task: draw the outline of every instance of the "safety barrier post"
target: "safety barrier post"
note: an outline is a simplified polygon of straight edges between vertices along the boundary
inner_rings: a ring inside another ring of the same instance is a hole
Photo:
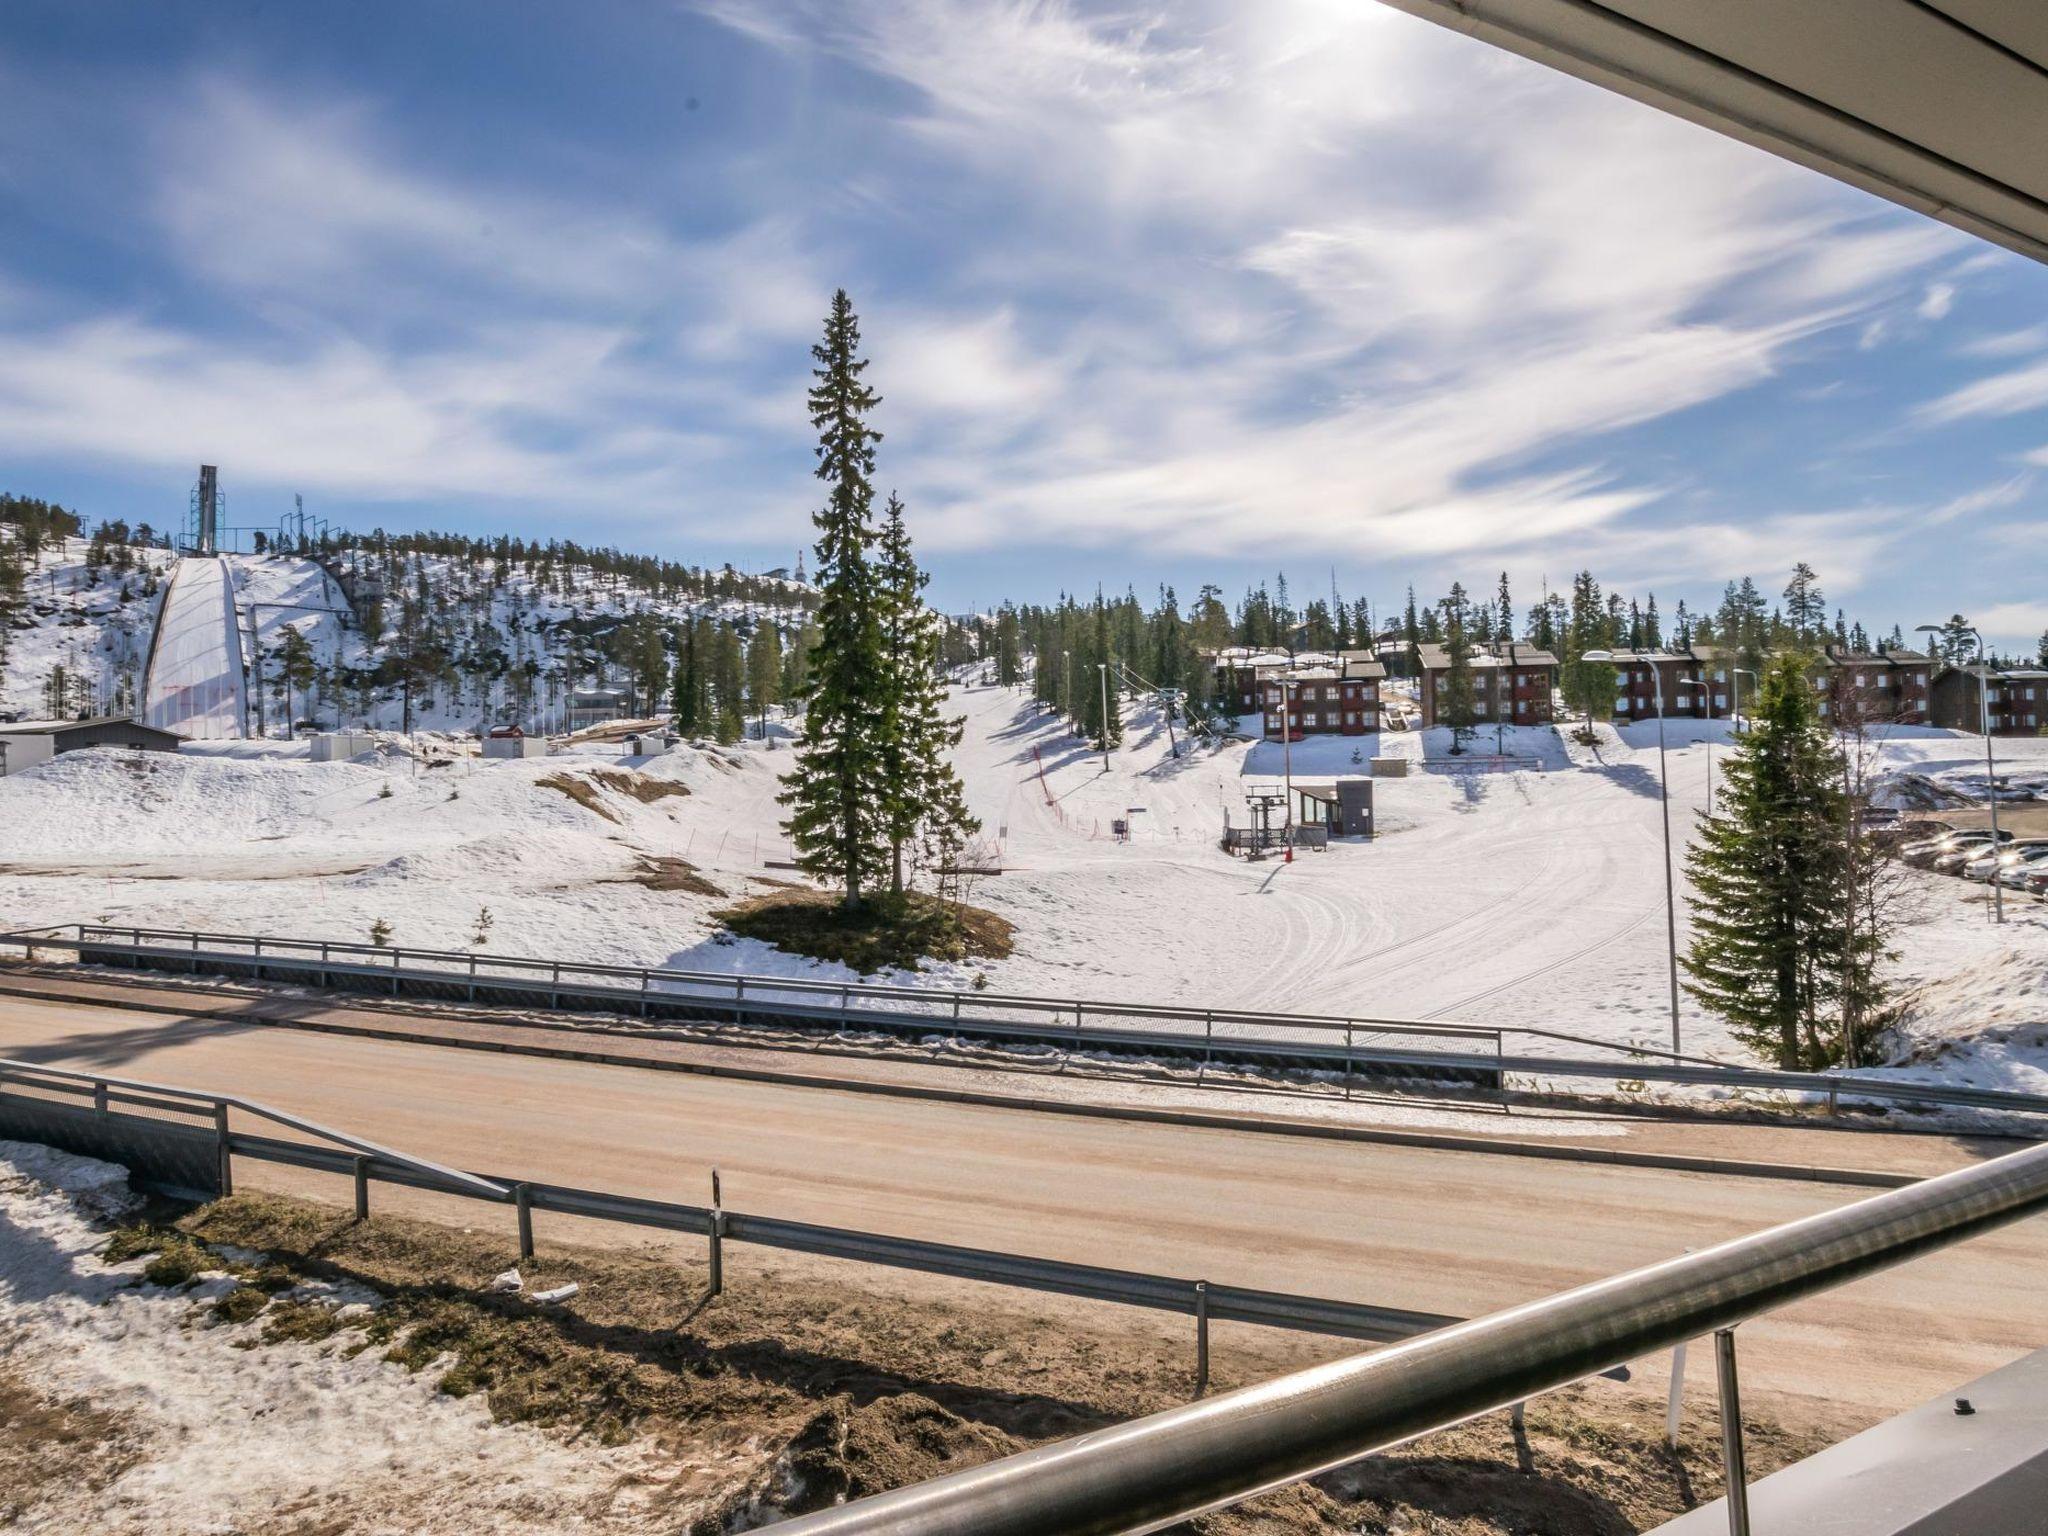
[[[95,1111],[103,1116],[109,1112],[109,1098],[107,1086],[104,1082],[94,1082],[93,1087],[93,1102]]]
[[[709,1221],[709,1296],[716,1297],[722,1294],[723,1284],[722,1259],[722,1243],[724,1232],[724,1215],[722,1209],[721,1181],[718,1169],[714,1168],[711,1173],[712,1193],[712,1205]]]
[[[520,1258],[531,1261],[535,1256],[531,1209],[530,1185],[522,1182],[513,1188],[517,1215]]]
[[[1209,1330],[1207,1281],[1197,1281],[1194,1286],[1197,1333],[1197,1350],[1196,1397],[1205,1396],[1209,1386]]]
[[[1666,1416],[1666,1444],[1675,1452],[1679,1446],[1683,1391],[1687,1357],[1687,1343],[1683,1341],[1673,1346]]]
[[[358,1155],[353,1161],[355,1219],[359,1222],[367,1220],[369,1215],[369,1194],[368,1157]]]
[[[228,1107],[225,1101],[216,1101],[214,1107],[217,1155],[217,1183],[220,1197],[225,1198],[233,1194],[231,1151],[228,1114]]]

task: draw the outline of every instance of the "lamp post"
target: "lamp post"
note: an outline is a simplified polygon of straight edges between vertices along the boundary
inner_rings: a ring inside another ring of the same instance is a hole
[[[1739,709],[1739,679],[1743,676],[1750,676],[1753,682],[1757,682],[1760,690],[1760,680],[1755,672],[1744,669],[1730,667],[1731,687],[1731,717],[1735,731],[1739,732],[1741,728]]]
[[[1281,684],[1281,714],[1283,749],[1283,773],[1286,800],[1283,823],[1285,843],[1284,862],[1292,863],[1294,803],[1291,782],[1292,690],[1296,684],[1292,678],[1283,678]]]
[[[1992,736],[1989,715],[1990,670],[1984,640],[1980,631],[1970,628],[1962,631],[1971,635],[1976,641],[1980,670],[1980,721],[1984,737],[1987,772],[1986,798],[1989,811],[1992,851],[1996,854],[2000,845]],[[1995,862],[1991,884],[1994,900],[1994,922],[2003,923],[2002,882],[1997,878],[1998,872]],[[1916,632],[1942,635],[1946,631],[1939,625],[1916,625]]]
[[[1662,817],[1666,895],[1669,1010],[1673,1053],[1681,1052],[1681,1033],[1675,919],[1675,885],[1673,871],[1668,790],[1668,771],[1664,725],[1664,701],[1657,663],[1653,660],[1648,663],[1652,676],[1658,726],[1660,805]],[[1582,652],[1580,659],[1611,664],[1619,659],[1614,651],[1602,649]]]
[[[1103,772],[1107,775],[1111,770],[1110,755],[1110,727],[1108,707],[1106,662],[1097,662],[1101,686],[1101,719],[1103,762]]]

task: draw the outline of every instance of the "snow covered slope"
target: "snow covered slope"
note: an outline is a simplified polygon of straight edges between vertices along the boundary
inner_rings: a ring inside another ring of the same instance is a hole
[[[1171,757],[1163,721],[1139,713],[1109,767],[1014,690],[975,687],[954,694],[969,723],[958,758],[971,802],[1006,872],[980,881],[972,897],[1018,924],[1017,954],[986,966],[941,968],[929,979],[1075,997],[1537,1026],[1655,1044],[1668,1037],[1655,727],[1602,730],[1598,749],[1569,746],[1551,729],[1510,733],[1505,745],[1532,766],[1502,774],[1452,767],[1438,732],[1298,743],[1292,769],[1302,779],[1362,771],[1352,752],[1407,755],[1410,774],[1378,781],[1379,838],[1251,865],[1217,849],[1226,815],[1243,824],[1245,790],[1282,772],[1278,746],[1241,741]],[[614,745],[522,762],[312,764],[275,746],[166,756],[71,755],[0,783],[0,923],[10,926],[99,919],[360,940],[381,920],[401,944],[468,948],[488,907],[487,946],[498,952],[706,969],[841,974],[722,935],[711,915],[729,899],[791,876],[776,797],[789,749],[753,743],[626,762]],[[1981,978],[1969,995],[1928,991],[1911,1016],[1945,1039],[1997,1018],[2016,1039],[2042,1014],[2039,959],[2048,949],[2048,906],[2014,899],[2004,928],[1989,923],[1981,886],[1913,873],[1914,922],[1899,934],[1901,980],[1916,988],[1965,972]],[[1725,737],[1720,723],[1673,724],[1668,733],[1674,835],[1682,845]],[[1886,742],[1883,762],[1944,782],[1976,771],[1978,741],[1925,731]],[[1733,1052],[1720,1027],[1686,1002],[1687,1047]],[[2001,744],[2014,763],[2048,769],[2048,741]],[[658,874],[657,859],[689,863],[718,894]],[[1110,835],[1117,818],[1133,827],[1128,843]]]
[[[81,537],[54,541],[26,574],[23,626],[12,631],[4,673],[0,673],[0,714],[36,718],[83,709],[130,708],[138,698],[161,586],[174,560],[167,551],[137,547],[128,552],[134,566],[128,571],[91,570],[86,559],[89,541]],[[62,702],[45,697],[54,675],[70,679]],[[0,538],[11,538],[11,530],[0,529]]]

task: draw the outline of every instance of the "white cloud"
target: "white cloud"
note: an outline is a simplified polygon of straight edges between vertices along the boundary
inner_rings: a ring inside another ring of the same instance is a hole
[[[1943,523],[2017,505],[2026,498],[2034,486],[2036,477],[2030,473],[2022,472],[2000,481],[1954,497],[1928,514],[1928,522]]]
[[[930,356],[942,378],[976,373],[966,350],[935,356],[913,329],[906,357],[894,328],[874,328],[878,389],[917,408],[891,448],[915,457],[905,487],[948,506],[942,538],[965,545],[1020,537],[1110,544],[1130,537],[1201,553],[1246,553],[1286,539],[1296,550],[1447,554],[1625,521],[1666,486],[1610,467],[1600,437],[1761,383],[1805,337],[1913,298],[1926,265],[1953,256],[1961,237],[1905,215],[1869,217],[1863,204],[1782,162],[1385,10],[1333,0],[1100,14],[1054,0],[898,0],[851,8],[790,0],[746,6],[749,32],[793,53],[834,53],[912,89],[903,123],[919,145],[986,181],[1020,188],[1021,254],[998,269],[1012,286],[1086,293],[1085,325],[1048,318],[1009,334],[985,404],[957,397],[947,429],[899,381]]]
[[[1970,418],[2008,416],[2048,406],[2048,361],[1990,376],[1920,405],[1914,415],[1922,425],[1938,425]]]
[[[2000,358],[2025,355],[2032,352],[2048,350],[2048,323],[2029,326],[1991,334],[1977,338],[1956,348],[1957,355],[1987,358]]]
[[[1931,321],[1937,321],[1946,317],[1952,309],[1956,293],[1955,285],[1944,282],[1937,282],[1929,285],[1916,311],[1920,318]]]

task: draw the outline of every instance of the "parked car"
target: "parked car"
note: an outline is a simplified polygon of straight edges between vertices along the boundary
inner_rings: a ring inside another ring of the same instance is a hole
[[[2048,838],[2016,838],[1997,845],[1985,844],[1958,870],[1965,878],[1977,881],[1988,881],[1996,867],[2004,866],[2008,867],[2020,861],[2022,857],[2032,857],[2031,849],[2048,848]]]
[[[1938,851],[1927,862],[1927,867],[1937,872],[1958,873],[1973,859],[1995,846],[1987,834],[1978,834],[1965,839],[1960,838],[1946,849]]]
[[[1950,831],[1922,841],[1908,844],[1901,848],[1899,855],[1903,861],[1923,866],[1932,866],[1938,859],[1961,849],[1981,851],[1993,845],[1988,832],[1958,832]]]
[[[2010,886],[2017,886],[2019,875],[2032,869],[2048,869],[2048,839],[2032,839],[2017,842],[1999,853],[1995,861],[1988,861],[1984,872],[1967,877]]]

